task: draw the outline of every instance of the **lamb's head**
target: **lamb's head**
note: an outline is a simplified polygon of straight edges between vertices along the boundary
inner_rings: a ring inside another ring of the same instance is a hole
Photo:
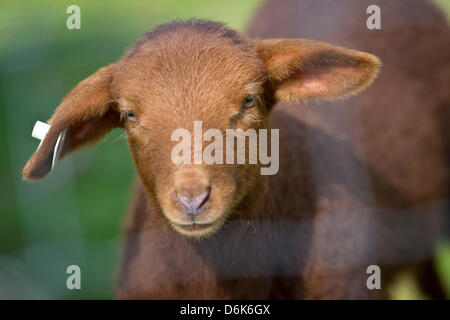
[[[25,179],[33,180],[42,178],[49,172],[56,140],[61,130],[68,129],[61,157],[85,144],[97,141],[115,127],[124,127],[137,170],[151,200],[179,233],[195,237],[210,235],[220,227],[229,215],[259,181],[262,167],[259,147],[271,138],[262,139],[262,131],[267,128],[270,112],[277,100],[335,99],[355,94],[374,80],[380,65],[378,59],[369,54],[346,49],[319,42],[298,39],[260,40],[246,38],[220,24],[206,21],[190,21],[159,26],[136,43],[119,62],[102,68],[79,84],[67,95],[50,120],[51,128],[40,147],[28,162],[23,173]],[[244,149],[240,150],[232,135],[248,134]],[[255,136],[258,142],[253,147],[250,142]],[[244,155],[244,163],[239,162],[238,154]]]

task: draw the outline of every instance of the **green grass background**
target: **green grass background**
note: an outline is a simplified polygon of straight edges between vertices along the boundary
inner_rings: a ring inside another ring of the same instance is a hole
[[[115,140],[121,133],[118,129],[96,147],[85,149],[59,163],[46,179],[38,183],[26,183],[21,180],[21,170],[28,159],[39,143],[30,136],[35,121],[48,119],[65,94],[76,84],[102,66],[117,60],[133,42],[157,24],[176,18],[198,17],[224,21],[231,27],[242,30],[259,4],[261,0],[228,0],[224,1],[192,0],[183,1],[167,0],[135,1],[50,0],[32,1],[2,0],[0,4],[0,273],[0,298],[51,298],[68,299],[91,298],[112,298],[115,272],[120,251],[122,229],[131,193],[134,169],[125,140]],[[69,291],[66,287],[66,267],[71,264],[80,265],[82,272],[82,291]],[[450,289],[450,248],[444,244],[438,250],[439,261],[438,266],[444,282]],[[66,8],[74,3],[81,7],[82,30],[68,30],[65,25],[67,17]],[[393,296],[399,298],[421,297],[411,282],[400,283]],[[450,0],[438,1],[450,14]]]

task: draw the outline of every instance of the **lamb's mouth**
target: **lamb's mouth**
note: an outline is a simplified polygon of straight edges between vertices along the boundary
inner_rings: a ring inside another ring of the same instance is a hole
[[[176,231],[186,236],[199,237],[207,236],[212,234],[220,228],[223,223],[223,219],[220,218],[210,223],[204,223],[195,221],[187,223],[172,223],[172,225]]]
[[[190,224],[180,224],[177,226],[184,230],[189,231],[202,230],[207,229],[213,226],[216,223],[207,223],[205,224],[197,223],[194,222]]]

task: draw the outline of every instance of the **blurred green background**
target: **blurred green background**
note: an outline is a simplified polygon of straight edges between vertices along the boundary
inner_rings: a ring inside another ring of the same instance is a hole
[[[91,298],[113,298],[114,277],[120,251],[122,229],[131,195],[134,169],[125,140],[115,140],[122,133],[117,129],[96,147],[82,150],[58,164],[47,178],[38,183],[26,183],[21,180],[21,171],[28,158],[38,146],[38,141],[30,137],[35,120],[46,121],[67,92],[79,82],[102,66],[118,60],[131,44],[155,25],[177,18],[206,18],[225,22],[232,28],[243,30],[261,0],[228,0],[220,1],[196,0],[178,1],[172,0],[126,1],[51,0],[33,1],[1,0],[0,5],[0,239],[0,298],[49,298],[68,299]],[[443,281],[450,292],[450,247],[443,243],[438,250],[438,267]],[[395,298],[422,298],[411,278],[406,276],[392,292]],[[80,265],[82,272],[82,290],[69,291],[66,287],[66,267],[71,264]],[[66,25],[66,8],[73,3],[81,7],[81,30],[67,30]],[[450,0],[438,0],[445,10],[450,14]]]

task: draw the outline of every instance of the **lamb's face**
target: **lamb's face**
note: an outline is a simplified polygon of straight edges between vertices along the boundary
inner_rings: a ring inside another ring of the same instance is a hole
[[[245,153],[244,164],[239,164],[237,156],[228,158],[229,145],[225,136],[227,129],[242,129],[241,133],[266,127],[269,111],[276,100],[334,99],[356,94],[372,82],[381,64],[376,57],[366,53],[350,50],[311,40],[293,39],[248,40],[218,23],[196,20],[160,26],[139,41],[119,63],[106,66],[78,84],[64,99],[51,118],[51,127],[40,147],[30,159],[22,172],[25,180],[42,179],[51,169],[56,143],[61,133],[66,132],[61,152],[62,157],[82,146],[99,140],[115,127],[123,127],[127,132],[129,145],[138,171],[149,196],[177,231],[188,236],[206,236],[217,230],[260,179],[260,166],[251,162],[249,154],[257,152],[246,143],[244,150],[231,142],[230,150]],[[208,147],[219,139],[223,142],[217,144],[207,152]],[[258,142],[258,161],[262,155]]]
[[[210,234],[218,229],[260,175],[259,164],[249,164],[248,156],[244,164],[226,163],[226,129],[262,129],[266,126],[267,112],[263,97],[263,84],[264,70],[263,63],[252,48],[240,48],[227,39],[222,39],[193,36],[189,39],[176,39],[176,35],[165,43],[151,44],[141,49],[130,58],[125,60],[119,65],[113,88],[113,93],[122,114],[130,148],[141,179],[152,197],[175,230],[185,235],[198,237]],[[198,144],[202,159],[194,158],[196,139],[206,140],[207,129],[216,129],[215,134],[221,134],[222,148],[211,153],[207,153],[207,146],[217,138]],[[210,154],[216,156],[215,152],[222,152],[222,156],[211,163],[207,158]],[[176,148],[187,142],[185,150],[178,152]],[[248,138],[244,146],[249,147]],[[185,133],[182,137],[176,133]]]

